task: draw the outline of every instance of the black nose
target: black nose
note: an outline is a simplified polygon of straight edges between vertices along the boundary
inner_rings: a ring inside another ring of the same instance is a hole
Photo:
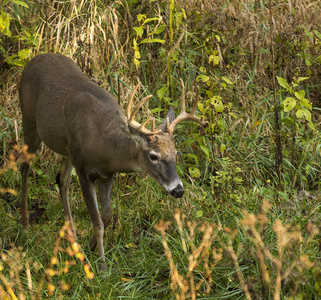
[[[172,192],[171,190],[170,193],[173,197],[178,198],[182,197],[184,193],[184,189],[182,185],[181,186],[180,184],[176,186],[174,190],[173,188]]]

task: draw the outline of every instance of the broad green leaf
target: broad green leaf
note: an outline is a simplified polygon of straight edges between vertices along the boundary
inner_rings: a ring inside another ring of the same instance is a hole
[[[23,1],[19,0],[11,0],[11,2],[24,7],[27,8],[29,8],[28,4]]]
[[[295,92],[295,96],[300,100],[304,99],[305,97],[305,91],[304,90],[300,90],[297,92]]]
[[[313,33],[320,39],[321,39],[321,35],[317,30],[313,30]]]
[[[295,119],[287,117],[282,119],[281,118],[281,122],[285,124],[293,124],[294,120]]]
[[[155,18],[148,18],[145,20],[144,20],[143,24],[149,23],[149,22],[157,20],[155,21],[159,21],[159,18],[157,17],[153,17]]]
[[[209,58],[209,63],[213,62],[213,64],[214,66],[219,64],[219,56],[214,55],[210,55]]]
[[[160,112],[165,110],[159,107],[156,108],[152,109],[151,110],[151,114],[159,113]]]
[[[223,153],[225,151],[226,147],[227,146],[223,143],[221,143],[220,148],[220,153]]]
[[[217,105],[220,101],[221,102],[222,97],[217,95],[214,96],[209,99],[211,104],[213,105]]]
[[[156,29],[156,30],[148,34],[150,35],[159,34],[165,30],[166,26],[167,25],[159,25]]]
[[[196,78],[196,80],[197,82],[202,81],[204,83],[208,81],[209,80],[209,76],[205,75],[198,75]]]
[[[196,217],[199,218],[201,218],[203,215],[203,211],[202,210],[198,210],[196,213]]]
[[[136,31],[137,35],[140,35],[138,36],[142,37],[144,31],[144,27],[142,26],[140,27],[134,27],[132,28]]]
[[[244,171],[240,168],[240,167],[236,167],[234,170],[234,173],[240,173]]]
[[[312,61],[308,58],[306,56],[305,61],[305,63],[307,67],[311,66],[312,65]]]
[[[179,27],[182,21],[183,17],[186,18],[185,10],[183,8],[181,12],[177,12],[175,13],[176,21],[176,26]]]
[[[209,150],[206,146],[202,145],[200,145],[200,147],[205,154],[207,159],[209,159],[210,155],[210,151]]]
[[[211,98],[213,94],[212,91],[208,90],[205,90],[206,94],[208,97],[209,98]],[[207,100],[208,104],[207,102],[207,106],[210,102],[210,100]]]
[[[222,76],[222,78],[221,79],[225,81],[225,82],[229,84],[233,84],[231,80],[227,77],[226,76]]]
[[[160,99],[162,99],[165,95],[168,89],[169,88],[165,85],[163,85],[158,91],[157,89],[157,94]]]
[[[233,118],[237,119],[237,115],[235,113],[231,112],[227,113],[233,117]]]
[[[224,110],[224,106],[221,100],[221,97],[219,96],[215,96],[210,99],[211,101],[211,103],[214,107],[216,112],[223,112]]]
[[[276,76],[279,84],[284,88],[288,90],[288,91],[292,91],[291,87],[289,85],[286,80],[287,79],[285,79],[281,77]]]
[[[290,97],[286,97],[286,98],[282,103],[284,107],[284,111],[287,112],[291,111],[296,105],[296,100],[294,98]]]
[[[30,49],[24,49],[20,51],[19,52],[18,54],[21,61],[22,60],[24,61],[29,58],[30,54]]]
[[[137,19],[140,23],[140,21],[146,18],[146,14],[139,14],[137,15]]]
[[[311,114],[309,110],[302,108],[303,109],[299,109],[296,113],[297,118],[306,119],[306,120],[311,122]]]
[[[314,124],[312,122],[308,122],[308,126],[314,131],[316,130]]]
[[[139,43],[141,44],[148,43],[163,43],[161,44],[165,43],[165,40],[157,39],[148,39],[148,38],[143,40]]]
[[[215,105],[215,111],[218,112],[223,112],[224,110],[224,106],[222,102],[220,100],[219,103]]]
[[[217,122],[217,126],[220,128],[218,129],[222,129],[224,127],[224,123],[223,119],[218,119]]]
[[[200,175],[200,170],[196,167],[190,167],[189,170],[190,175],[194,178],[198,178]]]
[[[200,68],[200,71],[205,74],[207,72],[206,67],[205,69],[202,65]]]
[[[304,98],[300,100],[301,105],[302,105],[307,108],[307,109],[312,110],[312,105],[310,101],[306,98]]]
[[[204,110],[204,106],[203,103],[198,103],[198,105],[197,105],[200,112],[203,114]]]
[[[309,79],[311,77],[299,77],[297,80],[298,83],[305,80]]]
[[[0,32],[4,33],[2,34],[9,36],[10,38],[12,34],[10,30],[10,22],[11,16],[3,11],[1,11],[0,18]]]

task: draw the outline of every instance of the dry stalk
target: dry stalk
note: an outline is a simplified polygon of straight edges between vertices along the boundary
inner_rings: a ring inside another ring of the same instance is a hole
[[[8,155],[8,158],[4,165],[0,168],[0,176],[4,173],[9,169],[13,170],[14,172],[18,172],[18,165],[19,163],[26,162],[31,165],[36,154],[32,154],[27,151],[29,146],[25,145],[23,145],[20,149],[20,146],[14,144],[13,148],[14,152]],[[17,193],[14,189],[8,188],[4,188],[0,187],[0,193],[9,193],[13,195],[17,195]]]
[[[313,226],[309,226],[311,235],[305,242],[300,232],[300,228],[296,227],[290,230],[290,226],[282,224],[281,220],[276,220],[271,229],[275,232],[277,240],[277,248],[278,252],[276,258],[264,243],[264,226],[268,223],[267,212],[270,206],[265,200],[260,213],[257,217],[244,211],[243,212],[244,217],[241,222],[245,233],[247,233],[248,237],[253,243],[255,245],[256,253],[260,266],[261,282],[265,281],[275,300],[280,299],[282,285],[282,281],[292,274],[296,267],[300,273],[305,269],[310,268],[314,265],[306,256],[300,256],[300,259],[290,262],[290,266],[285,269],[285,262],[284,258],[287,248],[294,243],[308,243],[311,237],[318,233],[318,230]],[[272,284],[270,276],[267,271],[266,260],[268,259],[275,265],[276,271],[274,286]],[[262,283],[263,294],[265,295],[265,285]],[[255,228],[258,224],[259,231]]]
[[[182,242],[183,247],[185,247],[184,253],[188,254],[190,248],[190,253],[188,257],[188,267],[185,275],[180,274],[176,266],[170,249],[168,245],[166,231],[171,224],[168,222],[161,221],[153,227],[160,232],[162,236],[162,242],[167,260],[168,260],[171,271],[171,288],[177,299],[186,299],[186,297],[191,297],[191,299],[196,299],[196,293],[205,283],[206,293],[209,293],[213,281],[212,276],[212,272],[216,263],[222,259],[222,249],[211,248],[213,242],[216,238],[218,229],[212,224],[204,223],[198,227],[195,222],[187,222],[189,232],[186,239],[183,234],[184,222],[185,217],[180,211],[176,211],[174,216],[177,222],[178,229]],[[199,279],[196,284],[195,281],[194,271],[201,262],[203,262],[205,273],[202,279]],[[203,233],[201,242],[197,247],[195,244],[195,231],[196,229]],[[213,258],[214,262],[210,266],[210,256]],[[187,248],[185,240],[187,239],[189,248]]]
[[[184,237],[183,230],[183,224],[185,217],[185,215],[184,215],[182,216],[181,214],[179,210],[176,210],[174,214],[174,217],[177,223],[180,236],[183,250],[186,254],[187,250],[187,249]],[[182,217],[181,219],[181,215]]]
[[[228,244],[227,248],[226,248],[230,255],[233,261],[234,266],[236,271],[236,274],[243,290],[245,295],[248,300],[252,299],[250,294],[248,288],[247,284],[246,284],[239,266],[238,259],[237,255],[236,254],[232,245],[234,239],[238,231],[236,230],[232,231],[232,232],[229,230],[224,230],[228,232]]]
[[[84,262],[84,256],[81,252],[79,244],[75,241],[73,233],[68,222],[66,222],[59,233],[59,237],[57,239],[49,267],[43,273],[39,281],[35,282],[32,278],[30,265],[32,261],[29,259],[25,260],[26,254],[22,251],[22,247],[13,248],[6,253],[1,253],[1,260],[4,265],[0,264],[0,299],[19,299],[24,300],[26,294],[32,299],[41,299],[41,295],[47,280],[47,286],[48,294],[53,296],[53,293],[56,288],[52,283],[52,278],[68,272],[70,267],[71,266],[76,264],[75,260],[71,259],[59,264],[58,258],[58,252],[65,252],[71,257],[77,258],[82,264],[85,274],[88,279],[92,279],[94,275],[91,271],[89,265]],[[58,283],[61,291],[66,291],[71,287],[62,280]],[[24,270],[27,278],[27,289],[24,288],[21,281],[21,274]],[[66,249],[61,246],[62,239],[65,239],[72,245]],[[32,262],[33,271],[38,272],[40,267],[36,262]],[[10,275],[4,274],[5,266]]]

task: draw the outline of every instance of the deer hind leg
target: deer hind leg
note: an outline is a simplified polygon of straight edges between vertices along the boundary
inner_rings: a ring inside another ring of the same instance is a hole
[[[112,175],[107,179],[108,180],[103,182],[99,180],[98,181],[98,191],[99,201],[101,205],[101,209],[102,219],[104,226],[105,230],[108,226],[110,222],[112,217],[111,204],[112,186],[113,184],[113,177]],[[92,251],[96,248],[97,243],[95,235],[94,235],[90,241],[89,246]]]
[[[73,223],[73,221],[70,209],[69,196],[70,174],[73,168],[72,162],[68,158],[64,157],[62,157],[61,165],[58,173],[56,179],[57,185],[58,183],[60,195],[64,210],[65,216],[66,221],[69,221],[70,223],[71,228],[74,234],[75,239],[77,239],[77,237],[75,229]]]
[[[84,199],[92,221],[94,235],[97,242],[98,255],[100,260],[99,263],[99,269],[103,271],[107,270],[105,262],[105,257],[103,241],[104,233],[104,224],[100,216],[99,211],[97,200],[96,190],[94,182],[92,181],[84,175],[78,173],[81,187]]]
[[[28,174],[30,166],[29,163],[25,162],[23,164],[22,162],[20,169],[22,181],[21,184],[21,202],[22,218],[22,222],[24,230],[28,229],[29,223],[28,207],[27,192],[27,186]],[[36,153],[37,149],[38,149],[41,142],[41,140],[38,135],[35,126],[30,128],[25,124],[23,124],[24,137],[24,141],[27,146],[28,144],[28,152],[31,153]]]

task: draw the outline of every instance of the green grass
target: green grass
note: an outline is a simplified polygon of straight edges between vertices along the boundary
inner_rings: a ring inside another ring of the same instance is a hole
[[[161,235],[152,227],[161,219],[170,220],[172,224],[167,231],[168,244],[177,268],[181,274],[186,274],[192,244],[199,245],[202,239],[202,231],[196,230],[194,242],[189,239],[190,228],[186,221],[183,226],[183,238],[187,244],[187,252],[183,251],[182,242],[172,213],[179,208],[186,216],[186,220],[196,223],[199,227],[204,221],[234,230],[238,228],[239,232],[233,240],[233,246],[237,255],[240,269],[248,285],[253,285],[252,294],[260,295],[259,266],[255,250],[247,231],[240,228],[244,208],[255,213],[261,204],[261,196],[269,200],[273,207],[268,214],[269,220],[273,225],[278,218],[287,224],[298,225],[305,229],[307,223],[312,221],[319,225],[318,215],[321,206],[314,204],[318,194],[303,195],[295,199],[275,198],[275,195],[264,194],[264,189],[250,195],[243,195],[242,201],[235,203],[226,197],[224,203],[209,205],[208,199],[204,198],[203,189],[196,185],[192,186],[185,182],[187,194],[183,199],[177,200],[171,198],[151,180],[145,177],[139,178],[135,176],[131,185],[120,185],[121,190],[118,202],[118,220],[114,229],[110,226],[107,231],[105,238],[107,273],[98,273],[96,252],[88,253],[86,259],[96,275],[92,280],[86,278],[80,262],[70,268],[67,274],[51,277],[52,284],[57,287],[52,297],[70,299],[76,297],[80,299],[111,299],[176,299],[170,289],[171,279],[171,271],[163,249]],[[2,205],[1,210],[2,221],[1,232],[1,247],[6,253],[12,243],[19,248],[18,252],[25,253],[25,257],[16,259],[23,269],[27,260],[38,265],[39,270],[31,273],[36,288],[39,279],[49,265],[58,236],[57,234],[64,223],[63,210],[55,186],[50,184],[50,189],[44,191],[39,185],[44,179],[40,177],[36,181],[31,178],[29,185],[34,188],[29,191],[34,201],[40,201],[45,209],[45,214],[36,224],[32,224],[26,233],[18,222],[19,214],[15,206]],[[235,267],[226,249],[230,235],[227,230],[219,231],[217,236],[212,240],[210,248],[223,249],[223,259],[216,263],[212,274],[213,282],[208,295],[202,287],[196,294],[198,299],[243,299],[244,295],[235,273]],[[87,244],[92,233],[89,215],[83,202],[77,180],[74,176],[71,185],[71,204],[78,235],[78,241],[83,247]],[[298,243],[300,251],[289,252],[288,256],[290,260],[284,264],[295,263],[303,254],[308,255],[311,261],[318,260],[317,248],[319,243],[315,240],[308,243]],[[308,278],[315,281],[314,276],[303,271],[298,273],[293,272],[293,278],[284,284],[285,291],[289,285],[289,292],[296,281],[304,292],[314,296],[315,290],[299,284]],[[278,256],[274,231],[268,225],[263,234],[266,245],[273,255]],[[204,275],[204,267],[200,259],[192,275],[197,283]],[[267,259],[266,264],[270,270],[271,278],[275,277],[273,263]],[[61,279],[69,285],[68,291],[62,292],[59,288]],[[60,262],[68,259],[68,255],[62,252],[57,256]],[[27,291],[27,286],[24,271],[21,271],[20,278]],[[46,179],[53,180],[54,176],[43,175]],[[40,294],[44,297],[47,292],[43,288]],[[202,208],[202,216],[198,218],[197,213]],[[68,242],[63,242],[63,246],[68,247]],[[307,239],[307,234],[303,232],[303,238]],[[218,204],[218,209],[212,209]]]

